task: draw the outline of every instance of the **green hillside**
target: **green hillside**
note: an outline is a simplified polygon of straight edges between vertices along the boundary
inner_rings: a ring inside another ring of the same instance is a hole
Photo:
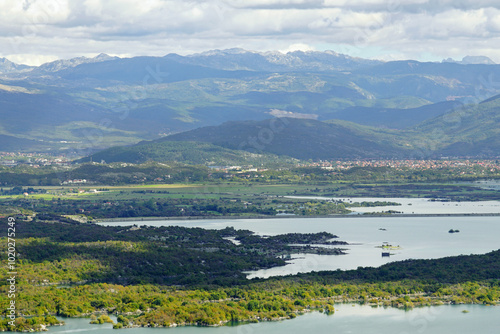
[[[102,159],[107,163],[117,162],[138,163],[143,163],[148,161],[167,162],[179,162],[198,165],[217,165],[221,166],[232,165],[264,165],[275,164],[286,165],[297,160],[287,157],[281,157],[271,154],[259,154],[242,151],[234,150],[204,142],[182,141],[168,141],[160,140],[158,141],[145,141],[132,146],[113,147],[97,153],[89,157],[81,159],[77,162],[87,162],[91,160],[99,163]]]
[[[408,158],[455,157],[499,157],[500,150],[500,96],[474,105],[458,105],[445,114],[423,122],[417,126],[399,130],[367,126],[345,121],[334,120],[323,122],[310,119],[286,118],[275,118],[258,121],[249,121],[227,122],[221,125],[204,127],[172,135],[150,142],[143,142],[134,146],[109,149],[92,156],[95,161],[105,160],[106,162],[123,161],[127,162],[162,161],[175,161],[199,164],[257,164],[262,161],[271,162],[280,161],[276,156],[290,157],[305,160]]]
[[[364,133],[349,128],[343,125],[322,122],[314,120],[287,118],[275,118],[262,121],[227,122],[219,126],[205,127],[169,136],[150,144],[154,150],[162,150],[161,146],[169,142],[199,142],[208,143],[231,150],[237,150],[260,154],[265,153],[292,157],[298,159],[337,159],[348,158],[352,159],[359,158],[394,158],[405,154],[403,149],[393,142],[389,136],[385,138],[381,135],[375,138],[373,134]],[[141,149],[145,146],[138,146],[133,149]],[[224,152],[219,150],[218,154]]]
[[[339,120],[343,120],[369,126],[373,126],[385,128],[398,129],[412,128],[420,123],[453,111],[464,106],[460,103],[455,101],[446,101],[432,104],[428,104],[414,108],[403,108],[403,109],[383,107],[384,106],[374,107],[369,107],[359,106],[347,108],[341,111],[335,112],[330,115],[333,119]],[[322,117],[328,117],[327,114]]]
[[[28,149],[47,149],[47,145],[43,145],[43,143],[33,140],[26,139],[22,138],[17,138],[12,136],[0,134],[0,151],[24,151]]]
[[[433,119],[424,122],[412,130],[416,133],[415,138],[419,138],[423,141],[428,143],[429,147],[434,147],[437,154],[448,156],[467,156],[498,157],[500,153],[500,95],[475,105],[465,106],[461,108],[457,108],[450,112]]]

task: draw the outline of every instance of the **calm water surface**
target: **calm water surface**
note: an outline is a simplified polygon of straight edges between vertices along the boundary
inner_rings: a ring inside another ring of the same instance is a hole
[[[255,334],[259,333],[274,334],[282,333],[293,334],[313,333],[317,334],[330,333],[345,334],[349,333],[392,334],[407,334],[411,333],[430,334],[441,334],[445,333],[462,334],[468,333],[485,334],[498,334],[500,326],[500,307],[476,305],[452,305],[418,308],[408,311],[391,308],[375,308],[352,304],[337,304],[335,314],[329,316],[318,312],[314,312],[300,316],[295,319],[276,322],[267,322],[234,326],[227,326],[214,328],[194,327],[162,328],[142,328],[126,329],[118,331],[112,329],[112,325],[89,325],[89,319],[65,319],[66,326],[49,328],[51,333],[81,333],[104,334],[118,333],[141,334],[163,333],[180,334]],[[462,313],[465,309],[470,313]]]
[[[361,217],[339,218],[303,218],[212,220],[126,222],[105,224],[167,226],[171,225],[212,229],[220,229],[230,226],[240,229],[247,229],[262,235],[273,235],[287,233],[310,233],[326,231],[338,235],[340,240],[350,242],[349,246],[338,246],[346,249],[347,255],[334,256],[303,254],[293,254],[294,258],[285,266],[251,272],[247,278],[293,274],[304,272],[341,269],[342,270],[355,269],[360,266],[379,266],[389,262],[410,259],[430,259],[458,255],[483,254],[500,248],[500,217]],[[381,257],[381,246],[384,241],[402,248],[391,251],[391,257]],[[449,229],[459,230],[459,233],[448,233]]]
[[[339,200],[347,203],[364,202],[362,201],[371,202],[381,201],[398,203],[402,205],[395,205],[372,207],[351,207],[350,210],[356,213],[386,212],[390,210],[405,214],[489,214],[493,213],[500,214],[500,201],[448,201],[432,200],[425,198],[378,198],[368,197],[364,198],[346,197],[319,197],[297,196],[286,196],[290,198],[300,198],[307,199],[307,198],[323,200]]]
[[[106,223],[102,225],[136,225],[201,227],[208,229],[220,229],[230,226],[240,229],[247,229],[262,235],[272,235],[295,232],[300,233],[309,233],[326,231],[338,235],[339,239],[352,243],[347,248],[348,255],[336,256],[303,255],[295,254],[295,258],[286,266],[252,272],[248,277],[265,277],[321,270],[354,269],[360,266],[379,266],[387,262],[408,259],[425,259],[464,254],[481,254],[500,248],[500,217],[360,217],[354,216],[347,218],[303,218],[214,220],[126,222],[118,223]],[[446,333],[461,334],[469,333],[500,334],[500,307],[491,307],[479,305],[451,305],[419,308],[409,311],[404,311],[392,308],[378,308],[348,304],[335,305],[336,313],[330,316],[317,312],[304,315],[292,320],[213,328],[187,327],[164,329],[139,328],[123,330],[127,333],[142,334],[150,334],[154,332],[166,332],[176,334],[219,334],[336,333],[407,334],[411,333],[438,334]],[[52,328],[51,332],[67,333],[90,332],[97,334],[112,333],[111,325],[88,325],[89,319],[70,319],[65,327]],[[380,246],[385,241],[402,248],[394,251],[390,258],[382,258]],[[449,229],[461,230],[459,233],[448,234]]]

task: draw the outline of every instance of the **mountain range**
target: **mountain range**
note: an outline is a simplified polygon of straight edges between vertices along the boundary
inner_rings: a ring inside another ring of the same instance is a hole
[[[183,161],[194,161],[186,157],[187,153],[200,158],[197,163],[209,164],[217,161],[215,157],[228,152],[245,152],[261,159],[269,160],[270,156],[282,156],[305,160],[310,159],[326,159],[342,157],[351,159],[362,158],[388,158],[398,154],[403,156],[401,150],[384,143],[378,143],[362,133],[357,133],[345,126],[307,119],[282,118],[259,121],[231,121],[218,126],[209,126],[173,135],[153,141],[142,142],[132,146],[111,148],[92,155],[93,162],[103,160],[107,162],[123,161],[128,162],[162,161],[181,160],[174,156],[173,152],[183,152]],[[239,156],[234,162],[251,162],[245,157]],[[210,153],[210,158],[204,159],[207,153]],[[170,154],[167,158],[166,151]]]
[[[81,57],[47,63],[37,67],[16,64],[0,58],[0,150],[36,150],[71,153],[80,156],[118,145],[133,145],[143,140],[203,142],[230,150],[242,150],[236,143],[258,134],[275,117],[289,120],[289,126],[273,138],[273,144],[257,150],[261,153],[313,159],[329,156],[351,158],[391,156],[407,156],[407,149],[432,138],[433,144],[424,152],[431,154],[495,155],[499,145],[495,129],[498,125],[497,99],[487,101],[500,93],[500,66],[483,57],[467,57],[459,62],[447,60],[440,63],[427,63],[410,60],[386,62],[352,57],[331,51],[319,52],[255,52],[229,48],[185,56],[171,54],[161,57],[118,58],[102,54],[93,58]],[[297,152],[293,155],[284,148],[294,135],[297,139]],[[238,128],[240,137],[231,137],[230,131]],[[447,121],[458,117],[461,121],[460,125]],[[428,135],[440,132],[439,138]]]
[[[457,105],[444,114],[421,123],[415,127],[395,130],[384,128],[368,127],[351,122],[335,120],[321,121],[311,119],[282,117],[256,121],[230,121],[217,126],[209,126],[179,133],[151,141],[144,141],[135,145],[109,148],[79,161],[92,161],[143,163],[147,161],[179,161],[197,164],[220,165],[276,163],[280,162],[278,157],[305,160],[364,159],[393,159],[459,157],[473,157],[488,158],[497,157],[500,150],[500,94],[481,103],[467,106]]]

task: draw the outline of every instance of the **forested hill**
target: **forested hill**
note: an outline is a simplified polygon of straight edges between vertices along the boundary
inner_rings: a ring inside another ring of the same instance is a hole
[[[157,140],[155,141],[144,141],[135,145],[114,147],[98,152],[90,156],[77,160],[77,162],[86,162],[93,161],[97,162],[104,161],[107,163],[122,162],[138,164],[150,161],[165,162],[180,162],[185,164],[226,166],[227,165],[276,165],[285,166],[298,161],[286,156],[278,156],[274,154],[260,152],[259,154],[241,150],[233,149],[201,141],[183,141]]]
[[[228,122],[218,126],[205,127],[173,135],[153,141],[146,141],[131,146],[113,147],[77,161],[79,162],[98,161],[115,162],[119,161],[136,163],[150,160],[159,162],[174,161],[211,165],[259,165],[280,164],[284,166],[297,160],[320,159],[396,158],[410,156],[411,152],[403,147],[393,138],[383,133],[379,135],[343,125],[307,119],[282,118],[259,121]]]
[[[445,114],[423,122],[418,125],[398,130],[370,127],[344,121],[321,121],[310,119],[284,117],[255,121],[239,121],[227,122],[221,125],[204,127],[172,135],[153,141],[145,141],[133,146],[112,148],[92,156],[94,161],[103,160],[107,162],[122,161],[128,162],[161,161],[178,161],[190,163],[230,165],[234,162],[258,165],[265,162],[278,162],[285,163],[289,157],[305,160],[408,158],[470,157],[491,158],[498,157],[500,153],[500,95],[477,104],[466,105],[456,105]]]
[[[166,137],[164,141],[196,141],[207,142],[227,148],[243,150],[256,153],[266,152],[281,155],[289,156],[300,159],[334,159],[343,158],[347,159],[368,158],[393,158],[404,155],[404,150],[398,147],[391,142],[380,140],[364,133],[354,131],[346,126],[307,119],[285,118],[257,121],[228,122],[218,126],[202,128]]]
[[[495,96],[480,103],[457,109],[431,120],[426,121],[422,123],[414,129],[416,133],[428,134],[428,138],[436,144],[437,152],[445,156],[493,157],[498,157],[500,154],[500,95]]]

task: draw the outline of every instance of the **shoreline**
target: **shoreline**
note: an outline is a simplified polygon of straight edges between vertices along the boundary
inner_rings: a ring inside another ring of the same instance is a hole
[[[177,216],[173,217],[169,216],[165,217],[134,217],[112,218],[107,218],[97,219],[92,222],[96,223],[116,222],[143,221],[150,221],[181,220],[185,221],[194,220],[220,220],[243,219],[287,219],[320,218],[371,218],[375,217],[394,218],[404,218],[413,217],[417,218],[422,217],[496,217],[500,216],[500,213],[467,213],[454,214],[451,213],[447,214],[394,214],[390,215],[382,214],[359,214],[337,215],[323,215],[301,216],[293,215],[271,216],[262,215],[256,216]]]

